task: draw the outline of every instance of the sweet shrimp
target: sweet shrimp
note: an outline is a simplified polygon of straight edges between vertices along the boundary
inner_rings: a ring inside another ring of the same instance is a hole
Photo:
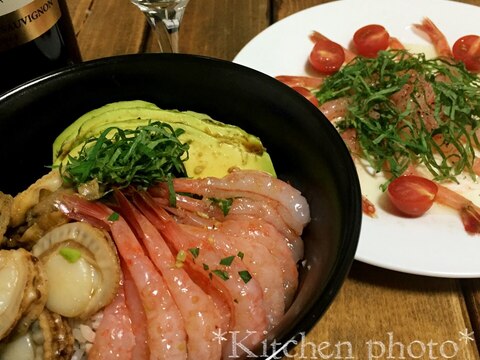
[[[113,210],[99,202],[90,202],[77,196],[64,196],[63,201],[63,207],[66,211],[67,216],[77,220],[92,221],[94,225],[101,221],[111,231],[114,242],[134,281],[139,293],[145,313],[147,322],[148,342],[150,350],[150,359],[187,359],[186,335],[184,323],[178,308],[170,294],[164,280],[146,254],[125,220],[121,216],[112,221]]]
[[[280,266],[281,272],[277,279],[263,282],[268,286],[263,286],[269,298],[267,302],[274,299],[274,283],[283,279],[283,287],[286,307],[291,302],[297,286],[298,278],[296,264],[303,256],[303,241],[291,231],[281,219],[275,208],[268,199],[261,201],[245,197],[233,199],[225,214],[212,200],[204,199],[198,199],[188,196],[176,194],[177,201],[175,208],[168,206],[168,200],[163,197],[158,197],[153,200],[161,207],[172,213],[178,222],[190,226],[184,226],[192,235],[211,240],[212,244],[220,249],[230,248],[250,254],[243,261],[255,256],[258,260],[249,262],[249,265],[257,269],[258,274],[257,279],[261,280],[271,276],[277,268],[276,262]],[[277,301],[278,306],[266,306],[272,314],[272,318],[279,318],[279,314],[283,314],[283,309]],[[160,191],[164,188],[157,187],[153,193],[158,196],[166,196],[166,191]],[[256,247],[257,251],[252,250],[251,247]],[[266,268],[272,269],[267,273]],[[192,182],[198,181],[192,178]],[[246,251],[247,247],[250,251]]]
[[[278,213],[276,202],[265,199],[261,201],[245,197],[234,197],[228,209],[225,213],[216,202],[206,198],[200,199],[180,194],[176,194],[176,207],[171,207],[169,203],[169,196],[167,188],[158,186],[149,192],[154,196],[157,203],[175,216],[180,222],[188,224],[214,228],[218,223],[227,220],[261,219],[265,222],[275,227],[285,238],[288,246],[291,250],[295,261],[296,262],[302,259],[304,254],[303,242],[300,236],[293,231]],[[190,181],[197,181],[193,179]]]
[[[267,173],[259,171],[249,170],[233,170],[229,174],[222,178],[205,178],[194,181],[184,178],[178,178],[173,180],[175,192],[183,192],[218,198],[241,197],[246,197],[262,201],[266,199],[273,201],[278,205],[277,210],[282,218],[296,234],[300,235],[304,227],[310,220],[310,216],[309,207],[306,200],[299,191],[287,183],[274,177]]]
[[[187,255],[193,251],[194,255],[185,257],[185,263],[190,267],[196,268],[199,273],[210,274],[209,279],[215,282],[217,288],[221,288],[232,312],[230,332],[243,339],[243,345],[251,349],[261,341],[268,326],[268,322],[263,300],[263,292],[256,279],[252,278],[247,280],[240,275],[246,270],[238,255],[229,265],[222,265],[224,256],[216,250],[209,241],[201,240],[181,228],[165,210],[155,205],[155,201],[146,193],[137,193],[133,200],[135,204],[164,237],[167,242],[178,252],[184,251]],[[228,343],[224,349],[228,352],[229,348]]]
[[[192,236],[202,241],[209,241],[214,247],[220,251],[227,257],[231,254],[242,254],[242,261],[245,265],[247,269],[258,282],[263,290],[263,298],[270,327],[278,324],[284,313],[285,307],[283,277],[283,270],[277,258],[273,256],[261,242],[257,242],[253,237],[256,230],[241,222],[221,222],[214,228],[202,228],[195,226],[182,225],[182,228]]]
[[[127,199],[121,192],[117,191],[115,195],[121,212],[130,224],[138,237],[145,246],[151,259],[163,276],[184,320],[186,331],[188,337],[187,346],[189,358],[210,360],[221,358],[221,344],[214,340],[213,335],[215,331],[221,328],[220,318],[209,296],[196,284],[192,280],[183,268],[175,265],[175,259],[160,233],[154,227]]]
[[[134,281],[128,269],[123,261],[121,263],[122,271],[124,278],[123,282],[124,284],[125,302],[130,315],[131,324],[134,336],[135,336],[135,345],[132,352],[132,359],[139,360],[147,360],[150,356],[150,350],[148,346],[148,333],[145,312],[143,308],[141,298]]]
[[[126,305],[123,284],[120,284],[117,294],[112,302],[106,306],[103,312],[103,316],[99,326],[96,332],[95,340],[92,347],[89,352],[89,360],[131,360],[133,352],[136,345],[136,341],[131,324],[130,314]]]

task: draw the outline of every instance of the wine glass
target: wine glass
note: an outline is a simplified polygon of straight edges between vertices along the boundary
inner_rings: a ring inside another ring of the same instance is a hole
[[[131,0],[146,16],[156,35],[161,52],[172,53],[178,53],[178,37],[179,29],[183,16],[184,12],[189,0]]]

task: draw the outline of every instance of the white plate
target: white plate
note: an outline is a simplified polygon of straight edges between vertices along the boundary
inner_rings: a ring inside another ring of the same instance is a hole
[[[412,24],[421,22],[422,18],[427,16],[445,33],[451,45],[460,36],[471,34],[480,34],[480,7],[444,0],[341,0],[313,7],[294,14],[274,24],[259,34],[240,51],[234,61],[258,70],[272,76],[281,75],[307,75],[306,62],[313,45],[308,36],[314,29],[346,47],[356,30],[362,26],[373,23],[383,24],[392,36],[398,37],[405,45],[423,48],[431,45],[412,29]],[[466,234],[458,215],[442,211],[438,207],[423,217],[415,219],[407,219],[393,215],[385,211],[377,204],[378,217],[374,219],[364,216],[359,246],[356,255],[357,260],[385,268],[409,273],[440,277],[463,278],[480,276],[480,235],[473,236]],[[480,184],[473,184],[474,201],[478,202],[480,198]],[[362,192],[369,192],[362,177]]]

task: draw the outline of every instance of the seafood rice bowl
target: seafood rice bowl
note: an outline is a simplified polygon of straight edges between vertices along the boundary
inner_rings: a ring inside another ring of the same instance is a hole
[[[138,359],[149,358],[220,359],[249,357],[274,359],[287,354],[319,320],[337,294],[352,263],[359,236],[361,219],[361,197],[357,174],[345,144],[329,121],[299,94],[274,79],[246,67],[229,62],[184,54],[143,54],[100,59],[52,73],[0,95],[0,133],[9,134],[0,145],[0,156],[6,176],[0,177],[0,286],[4,302],[0,301],[0,359]]]

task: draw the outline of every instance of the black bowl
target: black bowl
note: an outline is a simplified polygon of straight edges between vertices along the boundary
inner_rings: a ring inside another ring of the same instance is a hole
[[[165,109],[192,110],[205,113],[220,121],[237,125],[261,138],[272,158],[279,178],[289,182],[303,193],[311,207],[312,220],[304,234],[307,270],[302,272],[297,296],[282,322],[270,335],[266,343],[276,342],[276,352],[271,348],[258,350],[259,357],[275,358],[284,351],[282,347],[289,347],[302,340],[302,333],[308,332],[326,310],[341,286],[352,263],[358,240],[361,220],[361,196],[356,170],[346,147],[335,129],[317,109],[301,96],[276,80],[251,69],[229,62],[188,55],[170,54],[144,54],[108,58],[84,63],[43,77],[26,84],[0,97],[0,162],[3,170],[0,179],[0,191],[14,193],[23,189],[47,171],[52,159],[52,143],[63,128],[88,111],[114,101],[139,99],[152,102]]]

